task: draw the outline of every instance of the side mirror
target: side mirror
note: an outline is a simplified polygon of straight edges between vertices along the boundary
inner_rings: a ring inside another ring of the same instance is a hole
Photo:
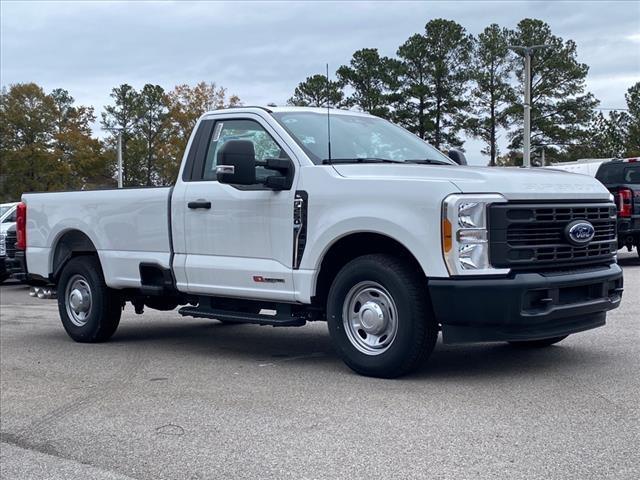
[[[265,159],[263,167],[268,170],[272,170],[278,173],[277,175],[271,175],[266,177],[264,184],[269,188],[275,190],[287,190],[291,189],[293,183],[294,169],[293,165],[290,159],[279,158],[275,159]]]
[[[454,161],[456,163],[460,165],[466,165],[468,164],[465,156],[463,152],[459,150],[455,149],[450,149],[448,152],[448,157]]]
[[[255,170],[256,164],[254,147],[252,141],[242,140],[229,140],[222,146],[217,155],[217,166],[216,168],[217,178],[220,183],[243,185],[252,185],[256,183],[256,179]]]

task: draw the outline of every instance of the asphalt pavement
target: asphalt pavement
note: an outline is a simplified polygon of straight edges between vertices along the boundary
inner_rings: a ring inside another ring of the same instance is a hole
[[[244,325],[224,325],[212,320],[182,318],[175,312],[149,311],[138,317],[129,306],[112,341],[99,345],[76,344],[67,337],[59,321],[56,302],[30,298],[24,285],[8,284],[0,288],[0,478],[4,479],[372,479],[376,478],[485,479],[640,479],[640,260],[635,252],[619,254],[626,278],[622,307],[610,313],[605,327],[571,336],[556,346],[540,350],[519,350],[504,344],[445,346],[439,343],[428,364],[415,374],[394,381],[365,378],[352,373],[333,353],[325,323],[312,324],[299,329]]]

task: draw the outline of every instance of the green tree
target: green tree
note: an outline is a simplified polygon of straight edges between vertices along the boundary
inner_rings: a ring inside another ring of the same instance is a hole
[[[286,102],[290,105],[300,106],[323,107],[327,106],[327,101],[331,106],[338,107],[342,105],[344,98],[344,94],[342,90],[342,84],[337,81],[328,81],[326,75],[317,74],[307,78],[297,86],[292,97]]]
[[[58,164],[52,152],[54,133],[55,106],[52,97],[46,94],[42,88],[34,83],[12,84],[7,91],[5,87],[0,94],[0,170],[2,174],[2,191],[1,196],[3,200],[18,200],[23,192],[51,190],[62,187],[68,172],[65,165]]]
[[[585,142],[586,129],[593,115],[593,110],[598,103],[594,96],[586,91],[585,81],[589,68],[586,64],[577,61],[577,46],[573,40],[565,40],[552,34],[551,29],[545,22],[535,19],[524,19],[519,22],[511,40],[512,44],[528,46],[533,45],[549,45],[546,49],[536,52],[532,59],[531,100],[531,148],[542,145],[547,145],[547,152],[553,153],[565,150],[567,145]],[[511,111],[519,128],[510,133],[510,148],[519,149],[522,144],[523,79],[524,75],[523,61],[519,61],[515,71],[520,83],[520,94]]]
[[[169,121],[169,103],[168,98],[163,88],[158,85],[146,84],[141,91],[139,97],[139,108],[137,121],[135,125],[134,130],[144,142],[145,169],[145,182],[147,186],[152,186],[158,181],[157,169],[155,163],[158,157],[158,153],[160,149],[160,144],[165,140],[168,133]]]
[[[472,48],[472,38],[461,25],[453,21],[442,19],[435,19],[428,22],[425,27],[425,36],[429,62],[428,79],[432,86],[432,105],[429,112],[433,122],[433,131],[426,136],[436,148],[447,147],[458,147],[463,143],[459,137],[460,132],[464,129],[468,117],[467,112],[469,103],[465,96],[469,75],[469,65]]]
[[[474,116],[469,120],[468,129],[472,135],[483,140],[488,145],[482,152],[489,155],[489,166],[495,166],[498,153],[498,130],[508,128],[510,123],[509,107],[516,101],[515,91],[510,81],[514,66],[514,59],[508,48],[508,42],[511,34],[508,29],[501,28],[496,24],[492,24],[479,34],[475,42],[470,71],[472,80],[471,99]]]
[[[640,156],[640,82],[637,82],[627,90],[625,97],[628,109],[628,127],[625,154],[626,157],[636,157]]]
[[[140,165],[143,146],[134,137],[134,128],[139,119],[140,105],[140,95],[131,85],[123,84],[118,87],[113,88],[110,95],[114,103],[104,107],[101,124],[103,129],[111,132],[111,137],[107,143],[114,149],[119,130],[122,134],[123,174],[123,184],[127,186],[140,184],[141,170]]]
[[[611,111],[606,118],[601,111],[596,115],[593,120],[587,136],[589,144],[589,157],[596,158],[621,157],[625,156],[626,144],[628,138],[629,126],[629,116],[625,112]]]
[[[433,102],[431,97],[432,91],[429,50],[429,45],[424,35],[414,34],[404,44],[399,47],[397,54],[401,62],[398,69],[400,86],[400,91],[397,97],[397,107],[393,116],[394,120],[423,139],[427,138],[427,132],[434,131],[434,125],[430,112]]]
[[[356,106],[369,113],[386,118],[390,117],[390,106],[392,99],[392,95],[396,90],[398,86],[397,74],[399,62],[386,56],[381,57],[376,49],[367,48],[356,51],[353,55],[349,65],[343,65],[336,72],[340,83],[351,86],[353,92],[346,101],[347,106]]]

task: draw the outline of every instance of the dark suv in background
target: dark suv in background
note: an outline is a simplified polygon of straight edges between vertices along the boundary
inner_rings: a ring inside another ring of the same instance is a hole
[[[626,159],[614,160],[601,164],[596,174],[596,178],[607,187],[614,197],[617,208],[617,220],[618,248],[626,247],[630,252],[635,245],[640,256],[640,158],[628,158]]]

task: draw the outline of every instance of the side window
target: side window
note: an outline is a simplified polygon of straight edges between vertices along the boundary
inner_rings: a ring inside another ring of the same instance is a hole
[[[214,180],[217,178],[216,171],[218,153],[224,144],[230,140],[247,140],[252,142],[254,147],[256,161],[259,162],[269,158],[289,158],[286,154],[258,122],[251,120],[246,120],[235,119],[231,120],[221,120],[217,121],[213,129],[206,156],[203,177],[204,180]],[[274,173],[256,165],[256,179],[260,180]]]
[[[3,223],[12,223],[16,222],[16,211],[15,209],[12,213],[7,216],[8,217],[3,220]]]

